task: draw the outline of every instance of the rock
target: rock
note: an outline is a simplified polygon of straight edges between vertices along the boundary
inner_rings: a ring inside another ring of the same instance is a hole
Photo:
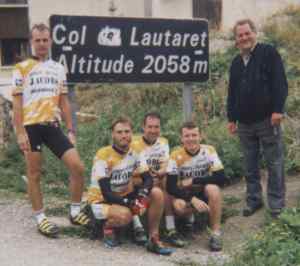
[[[0,149],[2,149],[6,147],[7,146],[13,131],[12,118],[12,103],[6,99],[1,95],[0,96]]]

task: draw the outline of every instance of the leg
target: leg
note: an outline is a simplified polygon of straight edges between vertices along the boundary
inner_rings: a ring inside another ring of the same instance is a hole
[[[149,196],[150,198],[150,206],[148,210],[148,216],[149,236],[150,238],[154,236],[159,236],[159,227],[161,218],[163,213],[164,205],[164,197],[163,193],[160,188],[156,187],[153,187],[151,191]]]
[[[81,225],[89,227],[91,225],[91,221],[89,217],[82,211],[80,207],[81,203],[82,195],[84,187],[84,167],[80,159],[78,152],[73,148],[66,151],[61,158],[63,162],[64,162],[70,173],[70,187],[71,197],[70,216],[70,220],[72,224],[77,225]]]
[[[218,186],[210,184],[211,185],[206,185],[204,191],[205,194],[208,199],[208,204],[210,209],[209,214],[209,220],[210,226],[213,232],[215,232],[220,231],[221,227],[221,223],[222,205],[222,197],[221,192]]]
[[[173,201],[171,194],[170,196],[165,190],[164,192],[164,203],[165,207],[164,212],[165,212],[165,216],[172,216],[174,215],[173,210],[172,200]]]
[[[39,211],[43,209],[43,203],[41,190],[40,186],[41,168],[42,161],[42,157],[40,152],[29,152],[25,154],[25,158],[27,171],[28,184],[27,188],[31,203],[34,211]]]
[[[105,226],[110,227],[122,227],[128,225],[132,220],[132,215],[130,210],[126,207],[118,205],[111,205],[108,211],[107,218],[106,223],[105,221]]]
[[[268,175],[267,194],[268,202],[270,209],[275,209],[281,210],[285,205],[285,186],[284,165],[282,135],[281,128],[279,127],[274,128],[270,123],[270,121],[266,121],[262,126],[260,132],[261,141],[263,148],[268,170]]]
[[[222,197],[221,192],[218,186],[211,184],[207,185],[206,184],[204,191],[205,195],[208,199],[208,204],[210,209],[209,212],[209,220],[211,231],[209,243],[209,247],[211,251],[218,251],[222,250],[223,244],[221,229],[221,223],[222,201]]]
[[[254,208],[262,204],[262,189],[260,181],[259,164],[259,138],[255,134],[253,125],[246,125],[240,124],[238,130],[241,145],[244,157],[244,162],[246,173],[246,198],[247,206]]]
[[[159,240],[159,227],[161,218],[163,214],[164,206],[164,197],[163,193],[161,189],[157,187],[153,187],[151,191],[149,196],[150,200],[150,206],[148,210],[148,216],[149,236],[149,240],[147,244],[147,247],[148,251],[158,254],[163,255],[170,255],[173,251],[174,250],[164,247],[162,244]]]
[[[38,231],[42,234],[48,237],[57,237],[59,232],[59,228],[53,223],[49,221],[45,215],[43,208],[43,202],[40,184],[41,171],[42,159],[41,149],[42,141],[40,129],[40,125],[34,125],[30,126],[27,126],[26,129],[29,139],[31,148],[31,151],[25,153],[25,158],[27,171],[28,185],[27,183],[28,193],[30,198],[37,223]]]
[[[126,207],[118,205],[98,204],[93,204],[92,209],[96,218],[102,218],[106,219],[105,223],[103,227],[104,243],[107,247],[112,248],[117,246],[121,244],[117,237],[115,233],[115,228],[120,227],[122,227],[128,225],[132,220],[132,215],[130,210]],[[100,214],[94,211],[98,209],[100,212]],[[99,206],[94,206],[97,205]],[[99,208],[94,208],[97,207]]]
[[[195,209],[191,207],[192,206],[185,201],[186,200],[180,199],[174,199],[173,204],[175,214],[180,217],[184,217],[185,218],[185,222],[182,227],[181,230],[184,236],[188,239],[194,239],[194,215]]]
[[[192,207],[188,206],[187,202],[185,200],[181,199],[174,199],[173,204],[174,210],[176,215],[180,216],[187,217],[193,214],[194,211]]]
[[[164,178],[164,179],[160,181],[159,187],[162,189],[164,196],[164,207],[165,225],[167,230],[175,230],[175,221],[173,207],[173,198],[166,190],[166,178]]]
[[[176,247],[184,247],[186,244],[180,237],[176,230],[174,213],[173,208],[173,198],[172,196],[168,194],[166,190],[164,190],[165,213],[165,217],[166,233],[165,241],[172,245]]]
[[[83,164],[80,159],[79,155],[75,148],[73,148],[66,151],[61,158],[64,163],[68,169],[70,173],[70,183],[71,201],[73,202],[80,203],[83,191],[84,185],[84,168]]]

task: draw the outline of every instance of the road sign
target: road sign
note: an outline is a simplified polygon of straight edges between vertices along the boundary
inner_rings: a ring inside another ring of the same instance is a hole
[[[53,58],[65,65],[69,82],[89,82],[93,83],[104,82],[202,82],[207,81],[209,74],[208,45],[208,24],[206,20],[137,18],[111,17],[65,16],[53,15],[50,19],[50,24],[53,41],[52,52]]]

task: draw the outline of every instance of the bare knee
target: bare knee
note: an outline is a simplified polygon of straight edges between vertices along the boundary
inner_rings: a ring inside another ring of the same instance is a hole
[[[150,195],[151,201],[157,202],[161,202],[163,205],[164,199],[164,195],[162,191],[159,187],[153,187],[151,190]]]
[[[74,172],[76,173],[76,177],[77,176],[83,177],[84,175],[85,167],[84,169],[84,164],[80,161],[78,162],[74,165]]]
[[[41,167],[38,165],[32,166],[34,165],[28,165],[27,168],[27,177],[29,181],[29,182],[33,182],[35,183],[40,182],[41,174]]]
[[[69,170],[70,170],[70,178],[71,178],[75,181],[83,181],[84,177],[84,166],[82,162],[81,161],[77,161],[79,162],[74,163]]]
[[[127,208],[121,208],[123,209],[119,209],[118,213],[114,218],[115,222],[120,226],[124,226],[128,224],[132,221],[132,216],[131,211]]]
[[[173,206],[175,213],[179,216],[183,216],[187,214],[187,205],[186,201],[185,201],[181,199],[175,199],[173,202]]]
[[[40,183],[41,176],[41,172],[39,171],[27,171],[27,176],[29,183]]]
[[[212,184],[208,184],[210,185],[206,185],[204,190],[205,194],[207,197],[209,201],[217,201],[221,200],[222,197],[220,188],[216,185]]]
[[[73,177],[78,178],[82,178],[84,175],[84,165],[80,159],[79,155],[75,149],[70,149],[63,155],[61,159],[63,161]]]

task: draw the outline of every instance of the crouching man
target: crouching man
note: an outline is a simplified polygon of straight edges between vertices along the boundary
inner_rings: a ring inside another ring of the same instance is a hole
[[[223,166],[215,150],[212,146],[200,144],[201,138],[199,128],[192,122],[185,122],[180,130],[182,147],[174,150],[171,154],[167,172],[168,172],[167,181],[167,190],[170,195],[174,196],[173,205],[176,215],[181,216],[185,216],[187,220],[186,228],[192,230],[194,219],[194,213],[201,212],[208,212],[209,216],[209,221],[211,229],[211,234],[209,244],[211,251],[220,251],[222,248],[222,237],[220,221],[221,221],[222,201],[222,197],[219,186],[223,184],[225,180]]]
[[[120,244],[116,232],[116,228],[128,225],[132,220],[133,216],[137,215],[141,215],[147,211],[148,216],[149,238],[146,246],[149,251],[163,255],[170,255],[172,250],[163,246],[159,239],[159,226],[164,206],[164,200],[163,193],[159,188],[153,187],[153,181],[148,168],[146,161],[138,157],[137,155],[130,147],[132,136],[132,125],[129,119],[121,117],[114,122],[111,128],[113,145],[101,148],[96,154],[93,166],[90,187],[88,193],[88,200],[90,204],[95,218],[104,222],[103,228],[104,242],[107,247],[114,247]],[[142,177],[143,183],[139,190],[134,190],[132,176],[134,171],[138,171]]]

